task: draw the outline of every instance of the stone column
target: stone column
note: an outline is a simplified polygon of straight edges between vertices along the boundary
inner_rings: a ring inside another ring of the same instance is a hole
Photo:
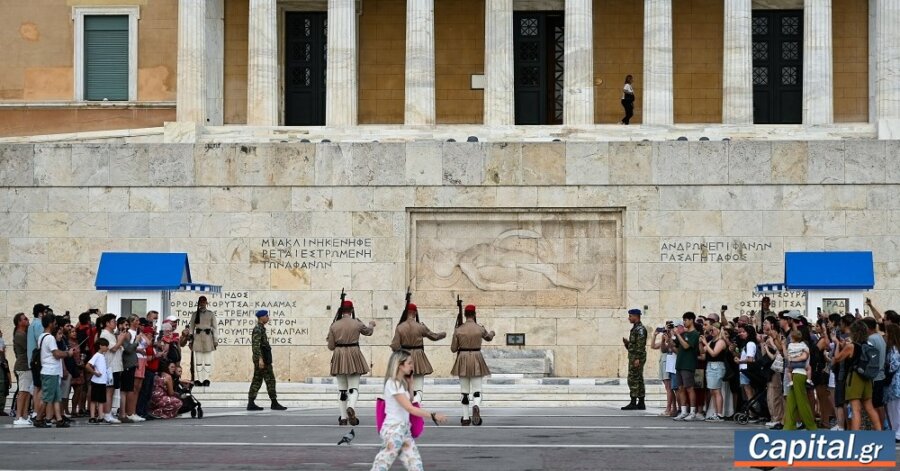
[[[330,127],[341,127],[357,125],[358,87],[357,62],[357,36],[355,0],[328,0],[327,20],[328,24],[327,42],[326,93],[326,125]]]
[[[564,34],[564,80],[563,125],[587,125],[594,124],[593,52],[593,25],[592,6],[593,0],[565,0]]]
[[[494,126],[506,126],[515,124],[514,97],[513,0],[491,0],[485,2],[485,71],[484,114],[483,121],[485,125]]]
[[[877,122],[879,139],[900,139],[900,27],[900,3],[895,0],[877,0],[875,17],[876,21],[875,31],[876,35],[875,48],[876,73],[875,88],[875,115]]]
[[[278,96],[277,17],[276,0],[250,0],[249,7],[248,42],[248,89],[247,124],[253,126],[277,126],[279,121],[278,116]]]
[[[805,0],[804,11],[804,45],[803,68],[803,114],[802,123],[808,125],[829,124],[833,123],[833,61],[831,0]]]
[[[752,0],[729,0],[724,3],[724,46],[723,69],[723,99],[722,120],[723,124],[742,125],[753,125],[752,47]]]
[[[222,126],[224,117],[224,0],[208,0],[206,15],[207,69],[207,81],[206,85],[207,95],[207,124],[213,126]]]
[[[673,86],[673,42],[672,19],[672,0],[644,0],[644,49],[643,110],[642,123],[649,125],[672,125],[674,121]]]
[[[436,117],[435,90],[435,56],[434,33],[434,0],[407,0],[406,35],[405,101],[405,111],[404,122],[408,125],[434,125]]]
[[[178,27],[177,38],[178,46],[177,67],[176,120],[180,122],[192,122],[202,126],[206,124],[207,114],[207,98],[206,83],[207,79],[206,6],[206,0],[178,0]]]

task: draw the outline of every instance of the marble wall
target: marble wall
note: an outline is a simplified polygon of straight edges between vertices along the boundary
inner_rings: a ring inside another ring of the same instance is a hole
[[[105,305],[105,294],[92,288],[102,251],[187,251],[195,281],[222,284],[227,293],[212,300],[233,342],[221,347],[217,379],[244,380],[250,374],[249,347],[240,343],[249,316],[260,305],[276,312],[279,346],[275,351],[278,377],[294,381],[327,374],[329,357],[324,340],[341,287],[355,301],[360,318],[378,322],[374,337],[363,339],[364,351],[380,375],[407,286],[412,286],[424,321],[434,330],[452,330],[457,292],[481,306],[479,320],[499,334],[492,346],[502,346],[506,333],[526,333],[527,348],[553,350],[554,374],[561,376],[623,376],[626,356],[619,339],[628,329],[624,308],[648,306],[647,325],[654,326],[686,310],[713,311],[725,303],[733,314],[755,308],[754,284],[782,281],[784,250],[873,250],[877,288],[869,294],[880,308],[896,308],[900,299],[900,205],[896,196],[900,186],[897,141],[849,140],[821,142],[581,142],[559,143],[291,143],[256,145],[178,144],[155,145],[47,144],[0,146],[0,324],[10,326],[12,316],[38,302],[48,303],[59,312]],[[448,243],[460,253],[477,246],[488,247],[509,229],[532,229],[541,240],[520,233],[499,239],[534,257],[537,265],[559,264],[555,283],[545,269],[501,268],[490,276],[505,283],[513,276],[518,284],[486,294],[457,263],[439,267],[435,258],[429,270],[456,273],[449,284],[435,285],[439,277],[419,277],[422,260],[412,254]],[[439,376],[447,376],[453,359],[446,339],[426,347]],[[181,293],[173,297],[173,311],[186,318],[195,296]],[[602,265],[596,287],[576,285],[591,279],[591,263]],[[569,246],[558,234],[595,234]],[[784,307],[803,302],[787,296],[778,300]],[[541,224],[511,225],[510,220],[537,220]],[[652,361],[646,374],[656,374]]]

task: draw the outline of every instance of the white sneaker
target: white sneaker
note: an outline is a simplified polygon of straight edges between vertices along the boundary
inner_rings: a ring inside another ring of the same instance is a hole
[[[698,416],[697,413],[691,413],[682,420],[687,421],[692,421],[703,420],[702,417]]]
[[[714,415],[706,419],[706,421],[711,422],[723,422],[723,418],[722,417],[717,415]]]
[[[777,422],[773,421],[769,421],[771,422],[766,422],[765,425],[768,428],[770,428],[777,424]]]
[[[19,418],[15,420],[14,419],[13,425],[16,426],[31,426],[32,424],[31,420],[27,418]]]
[[[844,429],[838,425],[836,425],[829,429],[832,431],[843,431]]]
[[[108,415],[104,417],[104,421],[109,424],[121,424],[121,421],[119,420],[115,417],[111,415]]]
[[[28,419],[32,420],[37,418],[37,416],[36,412],[32,412],[28,418]]]
[[[690,415],[686,412],[681,412],[680,414],[672,418],[672,420],[677,421],[684,421]]]
[[[134,422],[142,422],[146,420],[142,417],[141,417],[136,414],[132,415],[127,417]]]

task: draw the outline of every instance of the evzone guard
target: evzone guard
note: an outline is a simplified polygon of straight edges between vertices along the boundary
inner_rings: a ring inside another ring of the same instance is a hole
[[[447,336],[446,332],[433,333],[425,324],[420,322],[416,304],[407,303],[396,329],[391,345],[393,351],[405,350],[410,353],[413,364],[413,379],[414,397],[413,402],[421,403],[423,395],[424,377],[432,373],[433,369],[424,351],[424,337],[436,342]]]
[[[462,412],[461,425],[466,426],[471,424],[478,426],[482,424],[482,419],[480,413],[483,377],[490,375],[490,371],[482,355],[481,350],[482,341],[491,341],[495,335],[495,331],[490,331],[477,323],[475,305],[467,305],[463,313],[462,302],[458,300],[459,311],[451,344],[451,351],[457,354],[456,359],[451,371],[452,375],[459,377],[462,399]],[[471,419],[470,416],[470,403],[471,405]]]
[[[333,353],[331,361],[331,375],[335,377],[340,394],[339,401],[340,414],[339,425],[351,425],[355,426],[359,424],[355,409],[359,393],[360,376],[369,372],[369,368],[365,358],[359,347],[359,335],[372,336],[376,324],[373,320],[367,325],[356,318],[352,301],[343,299],[327,336],[328,347]]]

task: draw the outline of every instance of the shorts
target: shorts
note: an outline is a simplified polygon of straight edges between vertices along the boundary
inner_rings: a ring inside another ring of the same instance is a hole
[[[723,362],[717,362],[711,362],[707,363],[706,372],[707,389],[720,389],[722,385],[725,372],[725,366]]]
[[[48,404],[60,402],[62,398],[60,386],[60,376],[56,375],[42,375],[41,376],[42,387],[41,394],[41,398],[44,403]]]
[[[135,378],[138,378],[143,379],[145,376],[146,362],[146,358],[139,358],[138,360],[138,364],[137,368],[135,372]]]
[[[120,389],[122,384],[122,372],[113,372],[113,384],[112,382],[113,389]]]
[[[31,370],[24,370],[22,371],[16,371],[15,373],[17,377],[18,389],[20,392],[24,392],[30,394],[33,392],[34,386],[33,378]]]
[[[884,380],[873,381],[872,401],[875,408],[883,407],[885,405],[884,398]]]
[[[750,385],[751,383],[749,377],[748,377],[743,373],[745,372],[740,372],[739,376],[740,380],[740,382],[739,380],[740,385]]]
[[[104,384],[100,384],[92,382],[90,384],[90,401],[97,403],[106,403],[106,390],[107,386]]]
[[[674,391],[680,388],[681,384],[680,377],[675,373],[669,373],[670,383],[670,388]]]
[[[33,388],[32,394],[34,395],[37,391],[41,389],[42,385],[42,379],[40,374],[36,375],[32,372]]]
[[[122,373],[121,377],[120,392],[134,392],[135,379],[136,367],[126,368]]]
[[[845,401],[858,400],[865,400],[873,398],[873,381],[864,379],[854,371],[849,374],[847,379]]]
[[[695,387],[695,371],[691,370],[679,369],[676,374],[680,377],[680,384],[685,387],[690,389]]]

